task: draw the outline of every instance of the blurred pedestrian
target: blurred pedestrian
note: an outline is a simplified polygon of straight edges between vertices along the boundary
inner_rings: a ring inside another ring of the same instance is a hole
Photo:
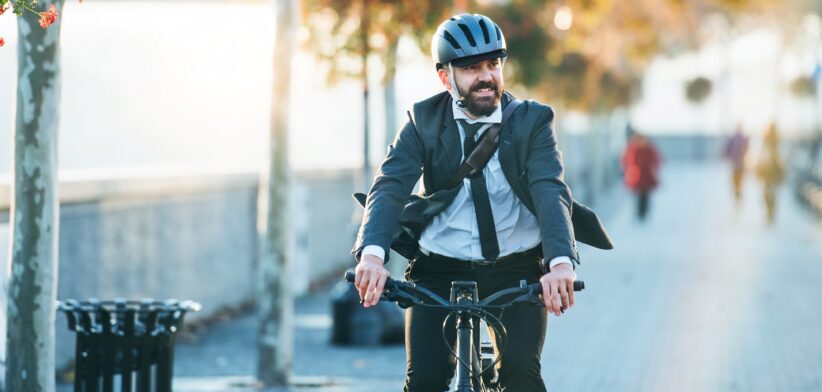
[[[723,156],[730,162],[732,169],[732,183],[734,198],[737,206],[742,198],[742,184],[745,171],[745,159],[748,151],[749,139],[742,131],[741,126],[738,125],[734,134],[726,142]]]
[[[775,124],[771,123],[764,136],[762,150],[756,169],[757,175],[763,184],[763,193],[766,210],[766,215],[767,223],[770,224],[775,220],[776,198],[776,192],[778,187],[782,182],[784,178],[784,170],[782,160],[779,151],[779,133]]]
[[[656,148],[647,137],[639,133],[635,133],[630,139],[622,157],[622,162],[624,173],[624,180],[627,187],[637,195],[637,215],[640,221],[644,220],[648,213],[650,201],[650,194],[658,186],[658,170],[661,163],[661,158],[660,154]]]

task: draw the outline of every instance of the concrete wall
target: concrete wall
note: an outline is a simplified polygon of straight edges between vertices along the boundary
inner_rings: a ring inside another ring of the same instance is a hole
[[[620,159],[626,144],[624,128],[611,126],[606,124],[584,133],[561,134],[559,138],[559,146],[563,154],[566,167],[566,179],[576,199],[588,204],[596,203],[597,196],[602,194],[605,189],[621,181],[622,171]],[[649,135],[659,150],[665,162],[685,161],[700,162],[721,159],[725,137],[710,135]]]
[[[298,180],[303,194],[301,198],[303,204],[299,214],[305,222],[296,227],[296,248],[294,264],[295,268],[303,268],[306,272],[299,274],[303,280],[301,284],[305,285],[316,279],[336,274],[341,268],[354,264],[350,252],[361,218],[361,209],[354,201],[351,195],[355,190],[356,177],[354,171],[315,171],[298,173]],[[303,286],[299,291],[303,293],[308,286]]]
[[[707,135],[651,135],[651,138],[658,148],[665,161],[689,161],[700,162],[721,159],[723,146],[727,136]]]
[[[574,198],[585,204],[595,204],[597,198],[603,191],[619,181],[621,176],[620,157],[625,144],[623,127],[612,127],[604,126],[585,133],[559,134],[559,147],[562,152],[565,165],[565,178],[573,194]]]

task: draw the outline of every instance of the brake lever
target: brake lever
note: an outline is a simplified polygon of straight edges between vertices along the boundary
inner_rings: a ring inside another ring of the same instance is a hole
[[[424,303],[417,298],[401,290],[396,286],[391,288],[384,291],[380,299],[389,301],[396,302],[399,307],[403,309],[406,309],[414,305],[420,304]]]

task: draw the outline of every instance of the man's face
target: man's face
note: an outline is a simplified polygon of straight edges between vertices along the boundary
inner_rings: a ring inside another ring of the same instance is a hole
[[[499,105],[503,90],[502,64],[500,59],[490,59],[462,67],[454,67],[454,78],[461,94],[465,99],[466,109],[473,115],[479,117],[489,115],[494,112]],[[445,70],[440,70],[440,76],[447,89],[451,87]]]

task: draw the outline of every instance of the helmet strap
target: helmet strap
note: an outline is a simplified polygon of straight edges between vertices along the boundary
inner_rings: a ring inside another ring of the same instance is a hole
[[[454,70],[452,64],[449,62],[447,65],[448,69],[449,81],[452,87],[449,92],[459,108],[464,109],[465,107],[465,98],[460,94],[458,86],[457,86],[454,74]]]

